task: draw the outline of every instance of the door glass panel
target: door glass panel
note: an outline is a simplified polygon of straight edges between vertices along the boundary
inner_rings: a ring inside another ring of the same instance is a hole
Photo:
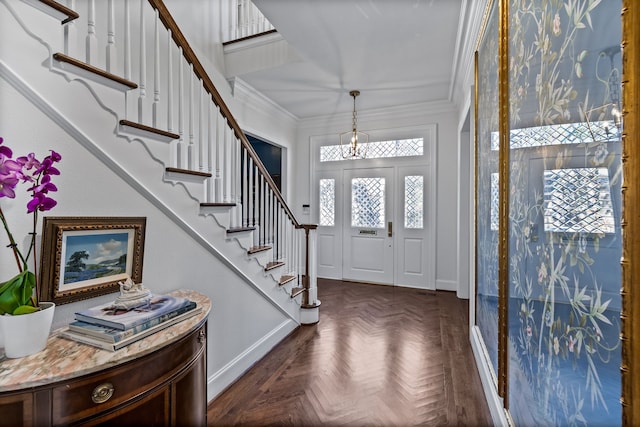
[[[508,329],[509,333],[508,382],[509,410],[516,426],[598,426],[621,425],[620,343],[621,233],[621,158],[620,87],[621,1],[576,0],[560,2],[545,0],[510,0],[509,61],[510,150],[509,154]]]
[[[351,184],[351,223],[352,227],[385,228],[385,178],[380,177],[368,178],[361,177],[352,179]]]
[[[405,228],[411,228],[418,229],[423,228],[423,176],[405,176],[404,183],[404,196],[405,200],[404,209],[404,222]]]
[[[335,226],[335,179],[320,179],[319,184],[320,205],[319,226]]]

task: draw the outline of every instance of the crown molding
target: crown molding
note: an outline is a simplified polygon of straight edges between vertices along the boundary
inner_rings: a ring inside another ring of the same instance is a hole
[[[300,120],[297,117],[289,112],[254,88],[239,77],[235,77],[228,80],[231,90],[233,96],[238,102],[249,105],[254,109],[274,111],[288,121],[296,123]]]
[[[467,93],[473,84],[474,64],[474,53],[476,49],[479,33],[483,23],[487,4],[487,0],[467,0],[464,5],[459,24],[459,33],[460,37],[457,55],[458,60],[455,66],[454,73],[455,77],[453,81],[450,93],[451,100],[457,105],[463,105],[468,97]]]

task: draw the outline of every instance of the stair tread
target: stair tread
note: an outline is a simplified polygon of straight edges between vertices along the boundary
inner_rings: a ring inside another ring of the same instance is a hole
[[[285,263],[280,261],[272,261],[274,262],[269,262],[265,268],[265,271],[268,271],[285,265]]]
[[[65,24],[78,18],[79,18],[79,14],[73,10],[56,1],[52,0],[26,0],[26,2],[52,16],[56,18],[60,18],[60,14],[64,16],[64,19],[61,19],[61,24]]]
[[[280,284],[281,286],[294,280],[295,280],[296,277],[292,275],[284,275],[280,278],[279,282],[279,286]]]
[[[255,229],[255,227],[235,227],[227,229],[227,233],[235,233],[249,231],[254,231]]]
[[[223,203],[207,202],[203,202],[199,204],[202,207],[235,207],[236,205],[236,203]]]
[[[301,294],[307,290],[306,288],[302,287],[293,287],[291,291],[291,298],[293,298]]]
[[[128,80],[99,68],[81,61],[69,56],[58,52],[53,55],[53,57],[56,61],[63,62],[67,63],[99,76],[116,82],[122,85],[129,87],[131,89],[135,89],[139,86],[134,82]]]
[[[271,246],[253,246],[255,247],[251,247],[248,251],[248,254],[253,254],[269,250],[271,249]]]
[[[212,177],[212,174],[210,173],[185,169],[176,168],[170,167],[168,167],[164,169],[166,172],[182,174],[195,176],[208,177]]]
[[[180,137],[178,134],[170,132],[139,123],[123,119],[119,121],[120,125],[130,127],[146,132],[163,136],[172,139],[179,139]]]

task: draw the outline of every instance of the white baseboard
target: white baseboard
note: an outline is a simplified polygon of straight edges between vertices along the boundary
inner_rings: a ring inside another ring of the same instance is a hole
[[[486,400],[490,411],[494,426],[501,426],[508,427],[512,426],[503,407],[503,401],[498,395],[496,386],[495,377],[490,366],[490,361],[482,340],[478,327],[471,327],[470,334],[471,344],[476,364],[481,380]]]
[[[436,280],[436,290],[440,290],[457,292],[458,290],[458,282],[456,281],[444,280]]]
[[[296,328],[299,324],[289,319],[284,321],[271,331],[208,378],[207,383],[207,401],[210,402],[232,384],[257,362],[261,359]]]

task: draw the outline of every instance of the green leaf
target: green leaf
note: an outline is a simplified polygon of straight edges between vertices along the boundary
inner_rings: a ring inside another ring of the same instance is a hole
[[[40,310],[40,309],[29,305],[21,305],[14,310],[12,314],[17,315],[33,313]]]
[[[7,313],[12,314],[18,307],[22,306],[31,305],[30,300],[33,294],[33,290],[35,287],[35,275],[31,272],[26,270],[5,282],[0,284],[0,314],[4,314]]]

